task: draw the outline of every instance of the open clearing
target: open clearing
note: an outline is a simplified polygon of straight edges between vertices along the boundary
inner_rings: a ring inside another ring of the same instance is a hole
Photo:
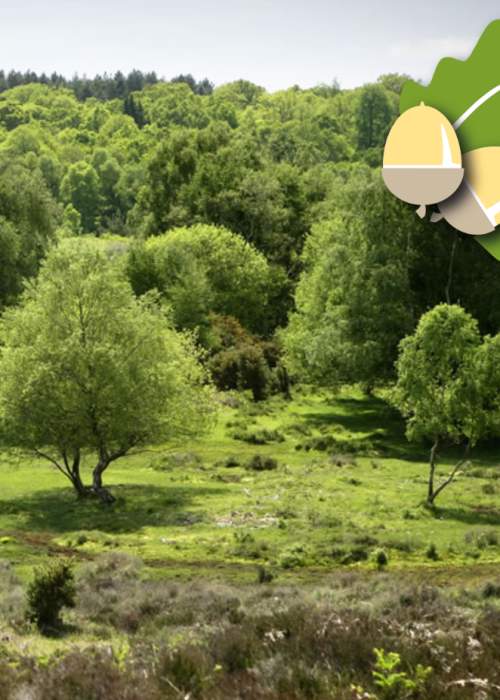
[[[22,579],[30,577],[32,569],[49,555],[59,554],[85,561],[104,551],[119,550],[142,558],[149,576],[183,579],[206,578],[237,582],[255,582],[257,566],[269,567],[279,582],[312,581],[344,568],[375,570],[374,553],[382,548],[388,557],[388,571],[409,571],[421,581],[476,582],[494,575],[500,562],[500,548],[497,535],[500,516],[498,445],[476,450],[466,470],[441,496],[433,513],[421,505],[426,492],[427,448],[407,444],[401,420],[382,400],[349,390],[333,395],[326,392],[296,392],[292,402],[275,398],[259,405],[241,399],[222,406],[216,428],[204,440],[187,445],[167,446],[127,457],[111,466],[105,477],[118,501],[113,507],[76,500],[68,483],[47,463],[4,452],[0,466],[0,555],[12,562]],[[259,470],[247,468],[254,455],[277,460],[277,469]],[[442,474],[453,464],[453,455],[447,455],[441,466]]]

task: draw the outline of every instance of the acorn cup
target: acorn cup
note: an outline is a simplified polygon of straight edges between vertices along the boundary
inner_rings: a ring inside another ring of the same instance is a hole
[[[386,186],[398,198],[411,204],[421,205],[417,213],[423,217],[426,211],[425,205],[436,204],[447,199],[456,192],[462,182],[464,174],[460,145],[454,129],[446,117],[436,109],[422,104],[407,110],[397,119],[388,136],[385,147],[382,174]]]
[[[472,235],[482,235],[493,232],[500,221],[500,147],[486,147],[464,154],[463,159],[465,174],[463,182],[458,191],[445,201],[439,204],[440,216],[434,216],[432,220],[436,221],[443,217],[457,230]]]

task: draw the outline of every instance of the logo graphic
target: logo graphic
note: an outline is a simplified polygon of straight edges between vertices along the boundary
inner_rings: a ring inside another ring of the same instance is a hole
[[[400,199],[419,206],[417,213],[424,218],[427,205],[436,205],[437,209],[430,217],[433,222],[445,219],[457,230],[474,236],[496,259],[500,260],[500,230],[495,229],[500,223],[500,19],[488,26],[469,58],[463,61],[445,57],[439,64],[428,87],[410,80],[405,84],[400,99],[400,116],[389,133],[385,148],[382,175],[389,190]]]

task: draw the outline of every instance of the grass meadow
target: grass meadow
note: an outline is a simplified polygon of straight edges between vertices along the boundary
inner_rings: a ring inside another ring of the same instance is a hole
[[[275,397],[258,405],[241,395],[221,395],[218,421],[212,432],[197,443],[162,446],[124,458],[110,467],[105,480],[118,500],[110,507],[91,500],[78,501],[62,476],[47,463],[15,453],[2,453],[0,465],[0,661],[2,698],[249,698],[492,698],[499,697],[500,567],[500,445],[488,444],[475,452],[455,483],[444,491],[433,511],[425,507],[428,446],[408,444],[402,422],[381,396],[367,397],[353,389],[335,393],[296,388],[291,402]],[[25,590],[36,568],[59,557],[73,561],[77,585],[77,607],[64,613],[64,627],[57,635],[43,636],[25,620]],[[398,654],[399,681],[377,686],[375,648]],[[443,454],[440,470],[444,476],[458,454]],[[418,681],[419,668],[431,669],[426,681]]]

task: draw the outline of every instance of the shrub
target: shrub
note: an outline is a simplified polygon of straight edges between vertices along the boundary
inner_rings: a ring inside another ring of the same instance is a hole
[[[492,530],[477,533],[473,531],[468,531],[465,535],[464,539],[467,544],[473,544],[479,549],[484,549],[490,546],[498,546],[498,537],[497,533]]]
[[[305,553],[304,548],[300,545],[293,545],[284,549],[279,557],[278,563],[281,568],[286,569],[290,569],[303,567],[306,563],[305,558]]]
[[[238,458],[235,456],[228,456],[224,461],[223,466],[227,468],[232,468],[240,466],[240,462]]]
[[[411,511],[407,509],[403,512],[403,516],[402,516],[404,520],[415,520],[419,517],[416,514]]]
[[[478,534],[476,540],[476,544],[479,549],[483,549],[489,546],[498,546],[498,537],[496,533],[492,531],[485,531],[487,532],[482,532]]]
[[[500,598],[500,584],[496,584],[491,582],[487,582],[484,587],[482,591],[482,598]]]
[[[84,651],[76,649],[54,657],[51,664],[42,664],[37,668],[33,678],[33,684],[28,688],[21,686],[15,697],[57,700],[115,700],[140,700],[144,698],[155,700],[159,698],[145,673],[136,673],[129,666],[126,659],[119,660],[109,648],[99,649],[87,647]]]
[[[383,549],[378,549],[374,554],[375,561],[379,569],[383,569],[388,563],[388,557],[386,553]]]
[[[258,655],[259,641],[255,636],[252,629],[244,629],[238,626],[229,625],[214,633],[210,641],[210,645],[216,660],[229,674],[245,670],[251,667]]]
[[[410,677],[407,673],[399,670],[401,659],[400,654],[395,652],[386,652],[382,649],[375,648],[376,663],[372,672],[374,683],[380,690],[382,699],[392,700],[394,698],[408,698],[417,694],[424,686],[428,677],[432,672],[432,667],[424,667],[419,664],[415,667],[414,675]]]
[[[353,542],[357,545],[374,546],[378,544],[378,539],[370,535],[360,535],[353,538]]]
[[[270,583],[274,578],[273,573],[263,566],[259,566],[257,570],[257,581],[259,584]]]
[[[75,607],[75,590],[73,570],[71,564],[63,561],[51,564],[43,569],[38,569],[35,573],[35,577],[28,589],[28,618],[30,622],[34,622],[42,632],[48,632],[57,629],[61,624],[60,615],[63,607]]]
[[[274,470],[278,468],[278,463],[276,459],[269,457],[257,454],[252,457],[247,463],[247,468],[253,470],[257,471]]]
[[[439,555],[435,544],[431,543],[427,548],[426,553],[426,557],[431,560],[436,561],[439,559]]]
[[[172,685],[182,691],[182,697],[191,697],[198,698],[209,684],[211,672],[213,666],[209,654],[198,645],[192,644],[175,649],[163,651],[157,663],[157,674],[160,680],[160,686],[168,693],[172,691]],[[167,693],[166,697],[171,696]]]
[[[234,439],[246,442],[250,444],[261,445],[276,442],[284,442],[284,437],[278,430],[270,430],[262,428],[258,428],[256,429],[248,429],[240,431],[238,430],[232,432],[231,437]]]
[[[369,554],[367,550],[362,546],[358,546],[352,548],[346,553],[342,556],[341,561],[342,564],[347,565],[364,561],[368,560]]]
[[[373,444],[368,438],[358,439],[351,439],[347,436],[338,436],[328,435],[312,437],[305,441],[303,447],[306,451],[313,450],[325,452],[330,452],[333,454],[369,454],[373,452]]]
[[[272,379],[271,369],[267,357],[265,344],[250,334],[233,318],[213,315],[211,319],[214,338],[214,352],[209,362],[209,367],[216,385],[221,391],[251,389],[254,401],[262,401],[268,394]]]
[[[234,532],[234,536],[236,543],[233,553],[237,556],[252,559],[258,559],[263,557],[267,551],[268,547],[267,542],[257,542],[251,532],[245,531],[237,531]]]

